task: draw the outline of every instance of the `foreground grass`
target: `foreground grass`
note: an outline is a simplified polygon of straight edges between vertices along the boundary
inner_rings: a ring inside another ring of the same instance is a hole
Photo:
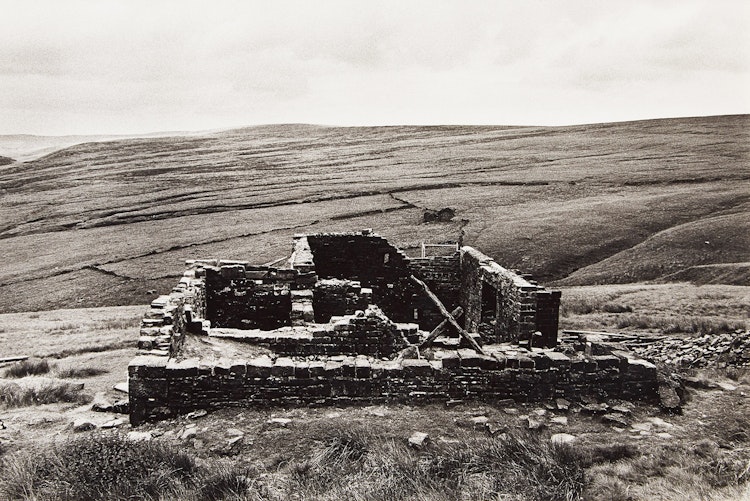
[[[284,481],[267,480],[256,470],[225,466],[217,461],[199,466],[191,454],[154,442],[133,442],[117,434],[98,434],[74,438],[30,453],[7,456],[3,462],[0,492],[7,499],[91,500],[106,499],[174,499],[197,500],[233,499],[360,499],[487,499],[509,494],[514,499],[554,500],[579,498],[583,485],[583,463],[574,448],[529,436],[513,435],[479,439],[455,444],[433,445],[423,451],[416,451],[399,442],[379,439],[363,428],[342,426],[327,430],[321,443],[308,457],[284,466]]]

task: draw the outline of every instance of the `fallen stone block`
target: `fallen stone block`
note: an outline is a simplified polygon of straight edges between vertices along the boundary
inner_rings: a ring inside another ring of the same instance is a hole
[[[408,438],[408,446],[418,449],[423,449],[427,444],[429,440],[429,436],[427,433],[419,432],[415,432]]]

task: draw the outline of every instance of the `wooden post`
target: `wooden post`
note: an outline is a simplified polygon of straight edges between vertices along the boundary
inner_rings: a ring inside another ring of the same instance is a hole
[[[467,340],[476,352],[485,355],[485,354],[479,345],[457,322],[453,316],[445,307],[440,300],[429,288],[424,282],[413,275],[410,276],[411,281],[420,286],[426,295],[431,299],[445,319]]]
[[[447,319],[445,319],[436,327],[420,345],[421,348],[426,348],[430,346],[436,338],[442,334],[447,330],[449,323]],[[451,314],[455,319],[463,314],[463,309],[458,305],[451,313]]]

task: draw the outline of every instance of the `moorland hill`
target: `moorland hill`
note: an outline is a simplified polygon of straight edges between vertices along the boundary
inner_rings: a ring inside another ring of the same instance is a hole
[[[0,271],[0,312],[148,302],[148,290],[168,291],[183,269],[183,259],[213,256],[267,263],[289,255],[292,234],[299,232],[338,231],[371,227],[408,251],[424,242],[458,241],[478,247],[504,265],[534,274],[540,281],[574,285],[679,280],[747,285],[750,247],[750,115],[736,115],[555,127],[427,126],[364,127],[329,127],[306,125],[259,126],[198,135],[144,138],[77,144],[33,160],[0,166],[0,250],[4,263]],[[424,223],[424,210],[455,209],[453,221]]]

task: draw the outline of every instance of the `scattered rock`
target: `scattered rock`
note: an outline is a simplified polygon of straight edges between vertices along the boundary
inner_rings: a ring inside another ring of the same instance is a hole
[[[682,381],[684,385],[690,387],[700,389],[712,389],[718,386],[714,383],[705,379],[691,376],[681,376]]]
[[[480,428],[484,427],[488,424],[489,420],[487,416],[475,416],[477,417],[472,417],[470,420],[472,425],[476,428]]]
[[[119,400],[112,405],[112,412],[120,414],[129,414],[129,400]]]
[[[292,422],[292,420],[288,418],[272,418],[267,421],[268,424],[275,425],[279,427],[285,427]]]
[[[682,400],[681,396],[684,396],[684,389],[680,380],[668,374],[663,373],[659,373],[657,379],[658,386],[657,391],[661,408],[667,412],[680,414],[682,410],[681,407]]]
[[[736,386],[728,383],[722,382],[717,382],[716,385],[723,390],[731,392],[736,390],[737,388]]]
[[[464,403],[464,401],[462,400],[449,400],[447,401],[446,402],[446,407],[451,408]]]
[[[94,396],[92,404],[91,409],[96,412],[112,412],[112,404],[101,391]]]
[[[662,384],[658,388],[658,393],[660,406],[666,411],[676,413],[681,413],[681,406],[680,399],[676,391],[671,386]]]
[[[244,436],[236,436],[227,440],[225,443],[214,449],[216,453],[227,456],[232,456],[237,455],[241,451],[244,440]]]
[[[0,420],[0,430],[2,430],[6,429],[6,426],[2,420]]]
[[[627,427],[629,423],[628,419],[623,414],[617,413],[608,413],[601,416],[603,422],[612,424],[621,425]]]
[[[117,428],[125,424],[126,422],[123,418],[119,418],[106,422],[100,426],[100,428],[105,429]]]
[[[564,416],[558,416],[551,418],[551,422],[558,425],[567,426],[568,424],[568,418]]]
[[[640,423],[635,423],[631,425],[631,429],[632,431],[641,433],[642,432],[650,432],[653,426],[653,424],[649,422],[638,422]]]
[[[536,417],[529,416],[527,419],[527,426],[529,430],[539,430],[545,427],[545,426],[544,422]]]
[[[571,403],[571,402],[563,398],[557,398],[555,401],[557,409],[563,411],[568,411],[570,407]]]
[[[544,409],[537,409],[532,412],[538,416],[542,416],[546,415],[546,410]]]
[[[129,384],[126,382],[121,382],[114,385],[113,389],[117,391],[125,393],[129,393]]]
[[[418,449],[422,449],[426,444],[429,441],[429,437],[427,433],[419,432],[415,432],[408,438],[408,446]]]
[[[653,425],[657,427],[669,429],[674,427],[674,425],[658,417],[649,417],[648,419]]]
[[[225,435],[229,437],[244,436],[245,433],[241,430],[236,428],[230,428],[225,431]]]
[[[518,409],[514,408],[506,408],[502,410],[507,414],[511,415],[515,415],[518,414]]]
[[[741,329],[732,333],[704,335],[690,338],[666,337],[642,346],[636,346],[632,348],[639,356],[650,360],[682,367],[705,367],[710,365],[743,367],[750,366],[750,331]]]
[[[558,433],[551,436],[551,440],[553,444],[560,445],[574,442],[578,438],[575,436],[570,434],[564,433]]]
[[[611,411],[615,412],[628,416],[632,415],[632,411],[630,408],[623,405],[616,405],[618,406],[613,406],[611,407]]]
[[[663,439],[670,439],[674,437],[669,433],[665,432],[660,432],[655,434],[655,436],[656,436]]]
[[[186,427],[184,431],[181,433],[179,438],[186,441],[195,438],[197,435],[197,429],[194,427]]]
[[[388,412],[385,408],[381,407],[373,407],[375,408],[370,408],[367,410],[368,414],[378,417],[385,417],[388,413]]]
[[[74,432],[80,432],[89,431],[95,429],[96,425],[88,420],[83,418],[73,421],[72,427]]]
[[[581,407],[582,412],[589,414],[594,414],[594,415],[606,413],[609,409],[609,406],[605,403],[589,403],[591,404],[586,404]]]
[[[150,432],[132,431],[127,433],[126,438],[129,440],[134,442],[149,441],[153,438]]]
[[[204,409],[198,409],[187,414],[187,418],[192,419],[197,419],[205,416],[209,413]]]

